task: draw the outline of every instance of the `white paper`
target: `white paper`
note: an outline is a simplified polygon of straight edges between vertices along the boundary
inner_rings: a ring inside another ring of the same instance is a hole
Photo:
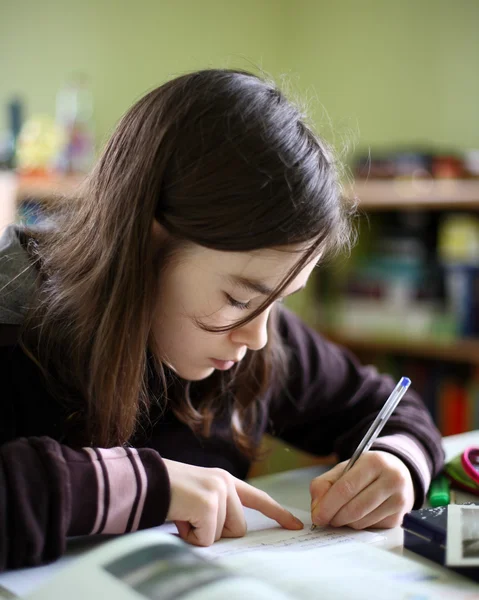
[[[195,562],[186,558],[192,550],[165,533],[150,530],[120,538],[84,556],[70,568],[66,569],[44,588],[29,596],[29,600],[83,600],[87,598],[114,598],[118,600],[139,600],[146,598],[169,600],[176,598],[174,585],[189,584],[188,592],[180,597],[190,600],[262,600],[386,600],[420,599],[425,600],[472,600],[478,598],[477,585],[439,568],[433,568],[372,546],[353,542],[301,551],[286,551],[278,552],[269,550],[225,557],[213,561],[226,576],[204,586],[198,585],[198,571],[193,575],[191,567]],[[166,563],[182,568],[184,578],[175,580],[177,570],[160,564],[156,567],[151,562],[140,568],[135,559],[136,551],[165,544],[171,551]],[[110,574],[111,565],[128,557],[133,569],[124,568],[115,576]],[[179,545],[185,550],[184,559],[174,561],[174,547]],[[141,593],[139,586],[151,582],[148,593]],[[200,569],[209,570],[208,564],[204,562]]]
[[[374,543],[383,539],[382,535],[366,531],[356,531],[350,528],[317,527],[314,531],[311,531],[311,516],[308,512],[286,507],[305,524],[304,529],[300,530],[287,530],[279,526],[278,523],[251,509],[245,509],[249,532],[244,538],[226,538],[220,540],[210,547],[196,549],[201,553],[211,557],[228,556],[260,550],[279,550],[302,551],[329,545],[340,544],[345,542],[360,541],[370,543]]]
[[[328,534],[321,527],[310,533],[311,520],[310,513],[293,508],[286,508],[304,522],[305,528],[299,531],[289,531],[280,527],[277,522],[252,509],[244,508],[246,518],[248,525],[248,533],[246,537],[233,539],[224,539],[207,548],[197,548],[197,551],[211,557],[238,554],[267,548],[274,549],[317,547],[333,543],[338,543],[354,539],[372,543],[381,540],[383,536],[367,532],[356,532],[351,529],[344,528],[336,530],[334,535]],[[11,571],[0,575],[0,584],[10,591],[22,597],[36,589],[78,558],[79,553],[72,552],[71,545],[68,553],[58,561],[52,564],[40,567]],[[168,523],[149,531],[173,534],[177,536],[177,529],[174,523]],[[89,538],[91,548],[94,544],[94,538]],[[99,538],[96,545],[101,544]]]
[[[477,584],[449,572],[442,568],[430,567],[388,551],[361,543],[352,542],[333,546],[298,552],[285,551],[281,553],[266,551],[219,559],[221,563],[245,575],[256,577],[293,597],[303,600],[413,600],[475,600],[479,597]]]
[[[114,541],[88,553],[39,589],[27,596],[28,600],[80,600],[101,598],[119,600],[175,600],[179,597],[192,600],[242,600],[246,597],[250,600],[294,600],[290,596],[264,582],[248,576],[243,577],[213,561],[205,561],[183,542],[168,534],[150,529],[127,536],[120,536]],[[167,550],[163,560],[154,559],[155,548],[163,548]],[[138,562],[138,553],[143,554],[142,562]],[[204,581],[211,574],[211,580]],[[177,547],[179,554],[174,552]]]
[[[479,506],[450,504],[448,507],[446,564],[452,566],[479,566]]]
[[[43,584],[52,578],[66,567],[74,562],[87,551],[98,547],[105,541],[115,536],[82,536],[70,539],[67,553],[58,560],[50,564],[34,567],[18,569],[5,572],[0,574],[0,585],[13,594],[23,597]]]

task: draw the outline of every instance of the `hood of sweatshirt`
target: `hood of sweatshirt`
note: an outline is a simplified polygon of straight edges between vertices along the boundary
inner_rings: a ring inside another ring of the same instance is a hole
[[[35,269],[27,253],[20,240],[22,228],[17,225],[9,225],[0,236],[0,324],[21,325],[30,301],[35,293],[36,283],[36,276]]]

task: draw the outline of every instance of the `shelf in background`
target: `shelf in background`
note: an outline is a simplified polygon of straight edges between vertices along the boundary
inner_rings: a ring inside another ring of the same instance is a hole
[[[461,339],[453,341],[442,341],[438,339],[411,340],[391,339],[386,340],[369,336],[362,338],[355,336],[350,336],[344,333],[316,327],[325,337],[334,342],[349,348],[354,351],[373,352],[383,352],[389,354],[394,354],[441,360],[475,365],[479,365],[479,339]]]
[[[413,180],[357,180],[354,185],[354,193],[359,201],[359,208],[370,211],[391,210],[402,210],[406,209],[417,210],[429,209],[441,210],[460,209],[479,210],[479,180],[475,179],[465,180],[417,179]]]
[[[401,210],[405,209],[416,210],[430,209],[435,210],[451,210],[460,209],[479,210],[479,180],[474,179],[466,180],[451,180],[418,179],[414,180],[358,180],[353,184],[354,191],[349,194],[354,195],[359,199],[359,209],[370,211],[393,210]],[[55,177],[18,177],[17,203],[29,198],[35,198],[39,200],[51,200],[58,196],[71,197],[83,178],[79,176],[57,176]]]
[[[17,204],[25,200],[32,199],[43,201],[54,201],[58,198],[72,198],[77,188],[84,178],[83,176],[64,176],[46,177],[40,176],[36,177],[32,176],[24,177],[19,176],[17,180],[16,198]]]

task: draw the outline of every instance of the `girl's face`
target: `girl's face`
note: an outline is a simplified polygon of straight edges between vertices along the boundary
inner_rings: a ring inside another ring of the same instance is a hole
[[[271,305],[248,324],[223,333],[214,333],[202,330],[194,320],[198,319],[207,326],[222,326],[231,324],[245,317],[263,302],[269,290],[276,288],[299,258],[298,253],[281,250],[266,249],[249,252],[224,252],[193,245],[173,258],[161,273],[153,326],[153,333],[161,359],[181,377],[186,380],[195,381],[204,379],[211,375],[215,369],[224,370],[230,369],[234,363],[243,359],[246,353],[263,348],[267,341],[267,323],[271,309]],[[317,258],[307,264],[285,291],[282,297],[286,297],[304,287],[316,262]]]

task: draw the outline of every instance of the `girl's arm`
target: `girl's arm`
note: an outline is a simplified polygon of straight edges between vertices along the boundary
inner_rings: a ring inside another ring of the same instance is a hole
[[[150,449],[115,448],[107,449],[90,448],[74,450],[47,437],[17,438],[0,446],[0,570],[36,565],[54,560],[64,552],[67,536],[102,533],[118,534],[161,524],[165,520],[170,501],[169,480],[165,465],[157,452]]]
[[[336,454],[341,461],[350,457],[392,390],[396,383],[391,377],[379,374],[374,367],[361,365],[357,359],[345,349],[331,343],[301,322],[299,318],[287,310],[281,310],[279,317],[280,334],[291,355],[289,375],[283,387],[272,399],[270,409],[270,433],[299,448],[318,455]],[[432,475],[436,474],[442,466],[444,458],[440,435],[422,401],[414,392],[410,391],[405,395],[374,445],[373,449],[384,450],[397,456],[405,463],[409,470],[414,483],[416,499],[415,506],[421,506]]]
[[[170,502],[170,486],[165,464],[157,451],[150,449],[115,448],[107,449],[90,448],[74,450],[60,442],[65,437],[65,415],[61,405],[51,397],[41,374],[34,363],[25,355],[17,342],[18,328],[0,324],[0,570],[39,564],[53,560],[64,552],[67,536],[101,533],[121,533],[164,523]]]

